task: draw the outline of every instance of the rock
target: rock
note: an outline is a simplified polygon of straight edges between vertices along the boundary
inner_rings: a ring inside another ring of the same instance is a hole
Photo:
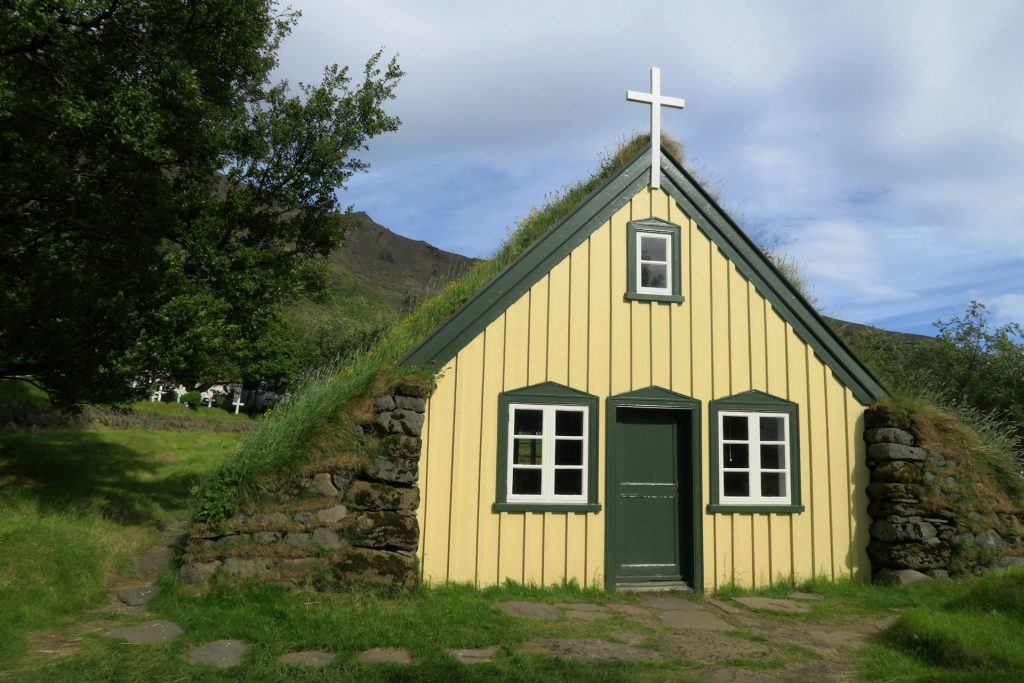
[[[950,539],[950,545],[959,552],[963,552],[966,549],[976,545],[974,534],[968,533],[954,534]]]
[[[281,534],[279,532],[269,531],[262,531],[252,534],[252,542],[259,544],[270,544],[278,542],[281,538]]]
[[[988,550],[997,550],[1002,547],[1003,543],[1002,539],[998,532],[990,529],[976,536],[977,543]]]
[[[248,535],[242,534],[233,534],[231,535],[227,535],[222,537],[216,541],[216,545],[220,547],[229,547],[241,544],[248,540]]]
[[[332,482],[339,492],[343,493],[347,491],[351,485],[354,477],[354,473],[350,471],[346,470],[332,473]]]
[[[448,651],[458,662],[465,664],[471,664],[491,662],[498,649],[496,645],[484,648],[453,649]]]
[[[422,445],[420,438],[403,434],[391,437],[386,443],[387,452],[391,457],[408,458],[419,458]]]
[[[921,463],[916,463],[905,461],[889,461],[881,463],[876,467],[871,476],[872,482],[891,483],[904,483],[909,484],[917,482],[922,478],[923,466]]]
[[[398,431],[398,425],[406,435],[420,437],[425,420],[424,414],[407,410],[397,409],[391,413],[393,419],[391,431]]]
[[[811,611],[808,605],[792,600],[776,598],[752,596],[734,598],[735,601],[749,608],[791,613],[805,613]]]
[[[869,498],[873,500],[884,500],[896,502],[911,503],[920,503],[919,491],[918,486],[911,484],[887,483],[872,483],[867,486],[866,491]]]
[[[315,516],[320,523],[335,524],[344,519],[348,511],[346,505],[338,505],[317,512]]]
[[[174,623],[163,620],[156,620],[133,625],[116,628],[106,632],[106,635],[123,639],[133,644],[154,644],[164,642],[182,634],[183,630]]]
[[[412,397],[400,395],[395,395],[394,402],[397,408],[420,413],[424,413],[426,409],[426,403],[425,399],[417,397]]]
[[[384,412],[375,416],[373,423],[375,427],[379,428],[384,434],[402,430],[401,428],[392,417],[393,413],[389,412]]]
[[[249,646],[241,640],[218,640],[189,650],[185,654],[185,659],[193,663],[211,665],[217,668],[229,668],[238,664],[242,656],[247,650]]]
[[[882,443],[892,443],[910,446],[914,445],[914,439],[913,435],[902,429],[890,427],[879,427],[865,430],[864,435],[864,441],[869,444]]]
[[[292,519],[295,524],[310,525],[315,523],[315,519],[312,513],[303,511],[294,514]]]
[[[893,443],[880,443],[869,445],[867,454],[869,461],[879,463],[893,460],[919,462],[924,462],[926,458],[926,453],[924,449],[916,447]]]
[[[927,522],[894,523],[886,521],[875,521],[870,528],[871,537],[889,542],[904,541],[921,541],[934,538],[938,535],[936,528],[931,524]]]
[[[136,571],[142,574],[154,573],[163,571],[169,564],[174,556],[174,549],[166,547],[157,547],[150,550],[137,560],[135,567]]]
[[[545,603],[541,603],[526,601],[506,601],[493,604],[493,607],[511,616],[536,620],[547,621],[558,620],[561,615],[561,611],[555,606]]]
[[[929,576],[921,572],[910,569],[895,570],[889,569],[881,569],[875,575],[874,582],[883,585],[906,585],[917,582],[930,580]]]
[[[671,595],[659,595],[655,594],[642,597],[641,602],[644,606],[660,609],[694,609],[700,605],[697,601],[683,597],[678,597]]]
[[[419,504],[419,491],[415,488],[397,488],[380,483],[355,480],[345,495],[345,501],[350,508],[361,510],[416,510]]]
[[[927,573],[928,576],[933,579],[949,579],[949,572],[944,569],[930,569]]]
[[[351,548],[344,557],[334,562],[334,571],[337,579],[345,583],[366,583],[391,585],[409,589],[416,585],[418,572],[416,555],[405,555],[400,553],[364,548]]]
[[[743,610],[723,600],[712,597],[706,597],[705,602],[728,614],[739,614],[743,613]]]
[[[936,543],[929,544],[917,543],[900,543],[892,544],[872,539],[867,548],[868,555],[874,564],[878,566],[900,569],[920,569],[943,568],[947,566],[951,558],[951,550],[949,545],[936,539],[930,539]]]
[[[733,630],[737,628],[718,616],[697,608],[698,609],[666,610],[659,615],[660,620],[668,625],[676,628],[706,631],[724,631]]]
[[[929,484],[933,483],[936,479],[936,475],[931,472],[925,472],[922,476],[922,480],[925,484]]]
[[[304,548],[309,546],[311,539],[311,534],[304,532],[288,532],[283,539],[283,543],[294,548]]]
[[[432,392],[433,388],[430,383],[422,380],[418,381],[409,379],[404,379],[395,384],[393,390],[396,395],[424,398],[428,398]]]
[[[280,656],[277,661],[281,664],[317,668],[322,668],[332,663],[336,655],[323,651],[316,650],[288,653]]]
[[[405,485],[415,485],[418,480],[418,468],[419,464],[417,459],[407,458],[375,457],[364,468],[365,474],[374,480]]]
[[[375,412],[388,412],[392,410],[396,407],[396,403],[394,399],[391,395],[386,394],[377,397],[375,400]]]
[[[159,586],[146,586],[126,588],[119,590],[117,594],[119,600],[125,604],[131,606],[140,606],[146,604],[160,593]]]
[[[289,519],[286,515],[280,512],[268,514],[266,520],[269,525],[280,527],[288,524]]]
[[[1006,556],[995,559],[992,564],[992,568],[1006,568],[1024,566],[1024,557]]]
[[[348,528],[352,530],[351,539],[352,545],[360,547],[397,549],[413,551],[418,548],[419,538],[419,529],[416,517],[392,512],[365,512],[347,519]]]
[[[819,601],[824,599],[824,596],[817,594],[800,591],[793,591],[786,595],[788,599],[811,601]]]
[[[331,475],[328,473],[318,473],[313,477],[312,482],[314,488],[324,496],[333,497],[338,494],[338,489],[334,486]]]
[[[922,514],[926,512],[924,509],[913,504],[897,502],[885,499],[880,499],[871,501],[868,507],[868,512],[871,517],[875,519],[879,519],[894,516],[910,516]]]
[[[408,664],[412,661],[408,652],[404,649],[392,648],[372,648],[361,653],[357,657],[357,661],[362,663],[381,664]]]
[[[272,566],[271,560],[263,558],[256,558],[252,559],[242,558],[225,558],[223,565],[223,569],[225,574],[234,578],[244,579],[257,578],[263,578],[269,574]]]
[[[187,583],[202,583],[208,581],[213,578],[218,569],[222,566],[222,562],[218,560],[201,563],[188,563],[181,566],[179,573],[182,580]]]
[[[292,574],[315,574],[327,570],[329,564],[327,558],[317,557],[299,558],[283,559],[279,561],[278,566],[284,572]]]
[[[337,533],[327,528],[319,527],[312,532],[312,541],[314,545],[323,550],[334,550],[340,547],[340,540]]]
[[[564,660],[580,660],[600,662],[629,661],[660,661],[664,658],[659,653],[629,645],[591,638],[567,638],[565,639],[540,639],[521,644],[519,650],[523,652],[545,652]]]
[[[942,467],[946,466],[947,462],[945,458],[940,454],[931,451],[927,451],[927,463],[932,466],[937,467]]]

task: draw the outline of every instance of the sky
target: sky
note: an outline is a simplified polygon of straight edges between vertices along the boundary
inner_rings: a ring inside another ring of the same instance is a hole
[[[1024,321],[1024,3],[1014,0],[898,2],[751,1],[663,2],[524,0],[516,2],[292,0],[303,17],[281,47],[278,76],[293,82],[318,82],[325,64],[349,65],[357,75],[372,52],[396,55],[406,73],[388,110],[402,118],[398,132],[374,139],[360,156],[371,170],[352,179],[340,198],[397,233],[469,256],[489,257],[530,208],[596,170],[602,156],[633,133],[649,131],[649,106],[625,101],[626,89],[649,91],[651,66],[661,68],[662,93],[686,99],[685,110],[663,109],[662,129],[686,145],[686,166],[697,171],[730,214],[757,240],[780,247],[802,264],[823,314],[894,330],[932,334],[934,321],[962,314],[972,299],[987,304],[994,322]]]

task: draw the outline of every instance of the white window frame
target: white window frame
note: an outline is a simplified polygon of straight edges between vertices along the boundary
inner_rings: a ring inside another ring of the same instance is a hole
[[[791,505],[793,500],[792,444],[789,414],[782,412],[758,412],[737,410],[733,411],[723,410],[718,412],[718,482],[719,500],[721,504],[736,505]],[[750,488],[750,496],[728,496],[725,492],[725,475],[727,471],[748,473]],[[761,495],[761,473],[780,473],[784,475],[787,496],[772,496],[768,497]],[[766,445],[784,445],[784,469],[762,469],[761,464],[761,444]],[[760,437],[760,426],[759,422],[762,417],[780,418],[783,422],[784,441],[762,441]],[[748,444],[748,468],[727,468],[725,449],[726,444]],[[725,417],[746,417],[748,422],[748,440],[725,439],[724,422]]]
[[[589,409],[585,406],[575,405],[516,403],[510,403],[508,411],[507,441],[506,448],[507,457],[506,500],[510,503],[550,503],[567,504],[588,503],[589,477]],[[541,440],[542,446],[542,464],[538,466],[514,465],[516,435],[513,431],[516,409],[538,411],[542,411],[543,415]],[[513,473],[515,468],[526,469],[541,469],[541,495],[513,494]],[[559,495],[554,493],[555,471],[561,469],[581,469],[581,493],[577,495]],[[556,440],[573,440],[582,442],[582,461],[580,465],[555,465],[555,444]],[[557,411],[570,411],[582,414],[582,436],[560,436],[555,434],[555,421]]]
[[[673,256],[673,234],[666,232],[645,231],[638,229],[635,234],[636,243],[634,249],[636,262],[635,267],[635,289],[638,294],[669,296],[673,295],[673,274],[672,270]],[[655,265],[664,265],[666,269],[666,285],[662,287],[645,287],[642,283],[642,267],[644,263]],[[642,260],[642,242],[644,238],[662,239],[665,243],[665,261]]]

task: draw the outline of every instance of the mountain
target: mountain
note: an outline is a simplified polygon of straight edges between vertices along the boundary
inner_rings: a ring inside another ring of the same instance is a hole
[[[449,280],[459,277],[474,263],[475,259],[442,250],[424,241],[406,238],[377,223],[363,211],[351,214],[354,226],[348,230],[343,246],[331,254],[331,264],[339,270],[352,275],[391,304],[396,310],[407,312],[414,304],[443,287]]]

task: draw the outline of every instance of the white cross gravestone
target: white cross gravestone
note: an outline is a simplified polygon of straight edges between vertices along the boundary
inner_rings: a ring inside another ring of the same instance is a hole
[[[187,393],[187,389],[184,385],[180,385],[173,390],[176,396],[176,403],[180,403],[183,395]]]
[[[150,397],[150,402],[159,402],[162,400],[162,396],[168,392],[164,392],[162,385],[159,385],[157,391],[153,393]]]
[[[208,408],[212,408],[212,404],[214,401],[214,395],[212,391],[206,391],[201,393],[201,400],[207,403]]]
[[[660,185],[660,178],[661,106],[683,109],[686,105],[683,99],[661,95],[660,69],[656,67],[651,67],[651,93],[645,93],[631,90],[627,90],[627,100],[649,104],[651,108],[651,180],[650,184],[653,189],[658,189]]]
[[[231,403],[235,408],[234,414],[238,415],[240,407],[244,405],[241,399],[241,392],[235,395],[235,400]]]

